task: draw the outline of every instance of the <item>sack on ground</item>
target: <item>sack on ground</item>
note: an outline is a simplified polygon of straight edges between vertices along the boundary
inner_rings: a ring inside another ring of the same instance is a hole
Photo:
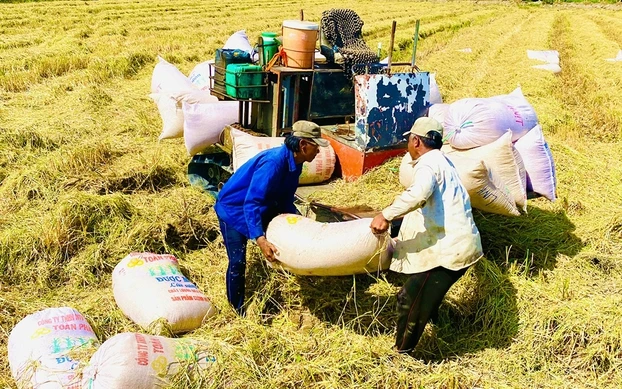
[[[86,352],[87,358],[91,355],[98,343],[97,337],[82,314],[73,308],[61,307],[42,310],[27,316],[14,327],[9,336],[8,343],[8,359],[12,375],[19,388],[36,388],[40,389],[55,388],[64,388],[77,389],[81,387],[81,376],[78,372],[87,363],[78,357]]]
[[[173,332],[177,333],[190,331],[200,327],[204,320],[213,315],[216,311],[209,298],[181,273],[178,266],[178,261],[174,256],[165,254],[161,255],[149,253],[132,253],[118,263],[112,274],[113,292],[115,300],[124,314],[141,327],[146,328],[156,320],[165,319]]]
[[[231,135],[233,142],[233,166],[234,172],[246,162],[263,150],[271,148],[278,147],[284,143],[285,137],[257,137],[235,129],[231,129]],[[319,153],[311,163],[305,162],[303,168],[299,181],[300,184],[307,184],[320,183],[330,179],[335,169],[336,157],[333,149],[331,145],[319,148]]]
[[[556,175],[554,161],[548,144],[545,140],[540,125],[537,125],[513,145],[521,156],[524,162],[527,175],[527,183],[526,187],[528,191],[532,191],[541,195],[551,201],[555,201],[556,197]]]
[[[521,211],[526,212],[526,174],[522,159],[518,153],[513,147],[511,139],[511,132],[507,131],[504,135],[492,143],[487,145],[468,150],[460,150],[454,149],[445,144],[442,149],[450,159],[452,153],[458,153],[459,155],[483,161],[488,169],[501,180],[498,187],[503,186],[503,190],[509,192],[517,207]]]
[[[468,193],[470,198],[471,206],[482,211],[509,216],[519,216],[520,214],[510,193],[504,190],[502,185],[499,185],[500,179],[494,176],[493,172],[489,171],[483,161],[462,156],[456,153],[445,155],[455,167],[461,181]],[[400,166],[399,175],[400,183],[406,188],[412,185],[414,177],[414,167],[411,163],[412,159],[408,153],[403,158]]]
[[[117,388],[148,389],[170,387],[176,374],[180,373],[192,375],[194,372],[206,370],[216,362],[216,358],[207,352],[207,345],[189,339],[152,336],[136,333],[122,333],[114,336],[105,341],[91,358],[88,366],[84,369],[82,387],[92,389],[113,389]]]
[[[322,223],[299,215],[283,214],[276,217],[269,223],[266,233],[266,239],[276,246],[278,253],[277,257],[278,261],[274,266],[278,266],[295,274],[304,275],[329,276],[337,276],[367,273],[372,273],[389,268],[392,251],[392,241],[388,234],[374,235],[369,227],[372,219],[368,218],[335,223]]]
[[[163,93],[153,93],[148,96],[153,99],[157,106],[162,120],[162,130],[158,140],[176,138],[183,136],[183,122],[184,118],[181,106],[175,98],[169,94]]]
[[[192,156],[202,151],[209,146],[219,141],[219,137],[225,126],[236,122],[238,119],[239,103],[234,101],[223,101],[202,103],[198,102],[182,101],[184,124],[184,140],[188,154]]]

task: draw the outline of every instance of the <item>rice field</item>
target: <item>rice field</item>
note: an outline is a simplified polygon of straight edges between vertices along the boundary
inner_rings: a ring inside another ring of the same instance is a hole
[[[101,342],[120,332],[143,332],[117,308],[112,294],[111,271],[132,250],[175,254],[185,274],[214,301],[220,312],[199,329],[183,336],[208,341],[218,361],[201,377],[178,376],[171,386],[181,388],[620,388],[622,382],[622,62],[609,62],[622,47],[622,7],[618,4],[546,4],[526,2],[344,1],[338,6],[355,10],[364,22],[364,37],[371,49],[382,43],[383,57],[387,52],[392,19],[398,21],[393,61],[409,61],[415,20],[422,20],[416,61],[420,69],[434,72],[445,102],[508,93],[519,86],[536,111],[556,161],[559,199],[554,204],[542,199],[528,200],[528,215],[514,218],[475,212],[486,256],[450,290],[440,310],[439,322],[428,327],[413,357],[393,353],[396,294],[406,277],[393,273],[330,278],[297,277],[267,268],[257,247],[250,247],[247,272],[248,317],[239,319],[227,303],[224,280],[227,260],[211,198],[189,184],[185,174],[189,159],[182,140],[156,141],[162,126],[155,104],[147,97],[158,54],[188,74],[196,64],[212,58],[231,33],[244,28],[252,40],[263,31],[278,31],[284,19],[297,19],[302,8],[306,19],[318,21],[322,12],[337,5],[327,1],[238,2],[234,1],[129,1],[99,0],[11,3],[0,6],[0,387],[16,387],[8,367],[7,338],[13,326],[28,314],[47,307],[72,306],[87,316]],[[337,206],[367,205],[381,210],[400,192],[396,159],[352,183],[336,181],[330,194],[318,193],[312,197]],[[557,75],[531,66],[541,63],[527,58],[526,50],[558,50],[562,72]]]

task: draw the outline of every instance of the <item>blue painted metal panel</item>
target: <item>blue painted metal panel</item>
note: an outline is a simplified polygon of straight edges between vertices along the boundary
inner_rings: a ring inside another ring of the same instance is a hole
[[[429,102],[430,94],[430,78],[428,72],[420,72],[416,73],[400,73],[389,75],[376,75],[368,74],[355,76],[355,91],[356,143],[361,150],[380,149],[390,147],[404,141],[402,134],[410,129],[415,120],[424,115]]]

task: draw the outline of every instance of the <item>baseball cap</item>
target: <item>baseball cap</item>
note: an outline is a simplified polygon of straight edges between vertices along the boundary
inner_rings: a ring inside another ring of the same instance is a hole
[[[443,132],[443,128],[441,124],[436,120],[432,118],[428,117],[419,117],[415,122],[409,131],[406,132],[402,135],[405,137],[411,134],[414,134],[423,137],[428,137],[428,131],[435,131],[439,133],[442,138]]]
[[[318,146],[325,147],[329,145],[329,142],[326,140],[321,138],[321,129],[316,123],[304,120],[301,120],[294,123],[292,127],[292,135],[306,140],[310,140],[317,144]]]

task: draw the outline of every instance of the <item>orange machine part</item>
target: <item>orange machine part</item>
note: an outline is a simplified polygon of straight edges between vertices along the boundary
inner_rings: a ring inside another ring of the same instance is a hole
[[[338,141],[338,140],[323,134],[322,137],[329,141],[334,150],[337,157],[341,172],[342,177],[347,181],[353,181],[367,171],[375,167],[380,165],[385,161],[390,158],[405,154],[407,148],[402,148],[365,152],[359,150]]]

